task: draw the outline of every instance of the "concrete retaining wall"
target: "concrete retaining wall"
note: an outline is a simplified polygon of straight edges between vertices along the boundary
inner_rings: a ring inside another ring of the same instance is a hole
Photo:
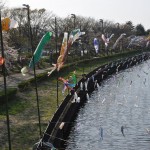
[[[80,99],[80,102],[72,102],[74,99],[74,94],[72,93],[71,95],[67,95],[63,102],[61,104],[59,108],[55,113],[48,125],[41,140],[36,144],[34,149],[43,150],[48,149],[48,147],[51,147],[51,144],[58,149],[63,147],[63,146],[66,141],[65,139],[66,139],[73,124],[73,122],[81,106],[83,106],[87,99],[87,94],[89,94],[94,91],[97,87],[97,83],[100,85],[101,82],[109,76],[119,71],[130,67],[140,63],[150,58],[150,53],[144,53],[139,55],[132,57],[116,61],[99,67],[94,70],[85,76],[85,78],[82,78],[78,83],[74,89]],[[80,86],[82,81],[83,87],[83,91]],[[86,89],[85,84],[88,83],[87,90]],[[62,129],[59,127],[62,126]]]

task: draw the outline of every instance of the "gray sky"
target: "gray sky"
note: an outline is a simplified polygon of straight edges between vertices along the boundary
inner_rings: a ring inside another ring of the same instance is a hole
[[[132,21],[134,25],[140,24],[140,23],[144,26],[146,30],[150,28],[150,0],[5,0],[6,2],[6,6],[11,7],[22,7],[22,4],[29,4],[31,8],[31,9],[38,8],[44,8],[47,10],[51,11],[55,14],[60,17],[66,17],[71,14],[82,15],[80,16],[87,17],[92,17],[96,19],[101,19],[122,23],[124,23],[128,21]]]

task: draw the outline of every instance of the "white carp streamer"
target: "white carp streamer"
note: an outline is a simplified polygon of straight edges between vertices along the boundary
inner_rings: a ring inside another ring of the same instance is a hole
[[[106,48],[107,48],[111,38],[115,35],[114,34],[110,34],[112,35],[108,38],[107,39],[103,33],[101,37],[104,43]]]
[[[114,45],[113,44],[113,49],[115,49],[119,42],[126,34],[124,33],[122,33],[116,41]]]
[[[147,41],[148,43],[148,41],[145,36],[136,36],[132,38],[127,48],[131,48],[129,47],[133,46],[146,47],[146,44],[148,47]]]

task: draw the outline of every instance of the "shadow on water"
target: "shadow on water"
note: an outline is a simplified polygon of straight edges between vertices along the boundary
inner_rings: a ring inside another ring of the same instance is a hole
[[[137,149],[142,150],[148,150],[150,147],[150,75],[150,61],[147,61],[139,65],[121,72],[111,77],[104,81],[100,87],[90,95],[90,99],[80,110],[74,124],[69,136],[66,148],[68,150],[100,150],[133,150]],[[102,134],[101,129],[104,129]],[[120,131],[122,126],[122,132]]]

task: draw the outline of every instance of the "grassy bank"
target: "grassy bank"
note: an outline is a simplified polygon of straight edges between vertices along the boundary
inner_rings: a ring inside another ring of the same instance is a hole
[[[40,139],[39,132],[37,107],[35,91],[34,85],[33,87],[30,83],[26,89],[27,90],[19,91],[17,92],[16,96],[13,100],[9,102],[10,125],[11,130],[12,150],[31,150],[34,143],[35,143]],[[57,108],[56,99],[56,90],[57,92],[56,85],[56,76],[55,74],[51,77],[50,77],[45,80],[40,80],[40,82],[38,82],[38,92],[40,108],[40,115],[41,120],[42,132],[45,130],[48,122],[53,115]],[[97,67],[112,61],[114,61],[118,59],[136,55],[140,53],[142,53],[138,51],[134,51],[130,52],[127,52],[99,58],[95,58],[90,60],[87,59],[81,60],[71,65],[66,65],[66,68],[63,69],[63,71],[60,71],[59,76],[66,78],[70,76],[74,69],[76,69],[78,80],[80,79],[82,74],[84,73],[88,73]],[[1,104],[0,109],[0,131],[1,129],[0,136],[0,150],[7,150],[8,148],[6,119],[5,114],[5,106]],[[63,85],[60,81],[59,83],[59,90],[58,88],[59,94],[58,92],[59,98],[59,105],[61,102],[67,94],[67,90],[64,96],[61,92]]]

